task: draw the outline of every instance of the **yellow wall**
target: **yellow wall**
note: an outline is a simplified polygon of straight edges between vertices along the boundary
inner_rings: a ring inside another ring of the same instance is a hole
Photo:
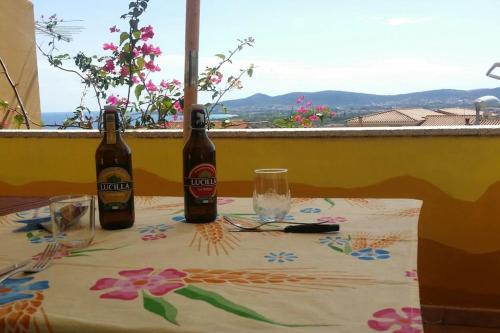
[[[419,229],[419,269],[422,303],[433,304],[500,308],[500,212],[499,197],[500,137],[475,136],[439,137],[420,137],[314,138],[216,138],[219,194],[223,196],[252,196],[252,169],[266,167],[285,167],[289,169],[289,178],[294,196],[415,198],[424,200]],[[71,192],[95,192],[94,152],[99,142],[98,138],[8,138],[0,136],[0,150],[2,154],[0,189],[1,195],[52,195]],[[182,195],[181,165],[182,138],[151,138],[129,137],[127,141],[133,150],[134,175],[137,194]]]
[[[40,119],[40,104],[37,67],[33,7],[32,2],[25,0],[19,0],[11,1],[5,0],[0,2],[0,34],[1,38],[0,49],[0,55],[3,59],[6,65],[12,79],[16,83],[24,105],[32,120],[39,123]],[[6,100],[10,106],[15,107],[18,103],[14,93],[3,73],[0,76],[0,98]],[[1,118],[4,112],[0,112]]]

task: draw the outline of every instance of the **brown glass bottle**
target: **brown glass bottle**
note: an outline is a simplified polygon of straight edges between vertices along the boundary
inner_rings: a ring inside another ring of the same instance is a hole
[[[214,145],[207,135],[206,130],[206,116],[203,105],[196,104],[191,106],[191,133],[183,148],[183,168],[184,190],[184,204],[186,221],[190,223],[202,223],[211,222],[215,220],[217,216],[216,171],[216,154]]]
[[[95,154],[97,182],[97,187],[99,214],[100,224],[103,229],[121,229],[130,227],[134,224],[135,216],[131,150],[122,138],[120,131],[120,124],[118,112],[114,106],[106,106],[103,117],[104,132],[104,136]]]

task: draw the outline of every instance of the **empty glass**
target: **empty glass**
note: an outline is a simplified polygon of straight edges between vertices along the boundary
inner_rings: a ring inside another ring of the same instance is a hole
[[[258,169],[254,171],[254,181],[253,204],[254,210],[261,221],[265,222],[282,221],[290,209],[291,203],[290,192],[287,179],[287,169]]]
[[[50,200],[50,208],[52,223],[52,231],[54,239],[59,243],[66,247],[73,248],[79,248],[88,246],[94,237],[95,229],[95,204],[93,196],[85,195],[68,195],[53,197]]]

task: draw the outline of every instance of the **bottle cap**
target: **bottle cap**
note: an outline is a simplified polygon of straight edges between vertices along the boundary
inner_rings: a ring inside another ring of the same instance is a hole
[[[117,112],[117,107],[114,105],[105,105],[104,107],[104,111],[113,112]]]
[[[205,128],[206,124],[206,114],[204,109],[204,105],[198,104],[193,104],[191,107],[191,113],[190,111],[191,119],[191,128]]]

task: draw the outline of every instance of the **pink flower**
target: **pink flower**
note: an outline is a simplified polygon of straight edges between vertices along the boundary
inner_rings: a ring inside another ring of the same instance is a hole
[[[294,121],[298,122],[299,123],[303,122],[302,121],[302,116],[299,114],[298,114],[293,117]]]
[[[160,71],[160,67],[156,65],[155,65],[153,60],[150,60],[144,64],[145,68],[151,71],[151,72]]]
[[[296,104],[301,104],[304,99],[304,96],[301,96],[296,99]]]
[[[156,56],[162,55],[160,54],[162,53],[160,48],[158,47],[151,47],[151,54],[155,55]]]
[[[114,26],[110,27],[109,29],[111,33],[118,32],[121,30],[117,28],[115,24]]]
[[[219,197],[217,199],[217,204],[219,205],[223,205],[228,204],[234,202],[234,199]]]
[[[311,107],[312,106],[312,102],[311,101],[307,101],[309,102],[306,102],[306,107]]]
[[[139,48],[134,49],[132,50],[132,54],[133,58],[135,58],[141,55],[141,49]]]
[[[123,77],[127,77],[129,75],[129,71],[128,66],[122,65],[120,71],[120,76]]]
[[[319,105],[315,107],[315,110],[320,112],[324,110],[323,109],[326,107],[322,106]]]
[[[209,79],[213,84],[218,84],[222,81],[223,75],[222,73],[218,72],[216,72],[214,76],[210,76]]]
[[[301,106],[297,111],[297,113],[301,113],[302,114],[307,112],[307,109],[303,106]]]
[[[177,101],[174,103],[174,107],[177,111],[182,112],[182,107],[179,101]]]
[[[160,82],[160,86],[166,89],[170,87],[170,84],[167,82],[163,80]]]
[[[133,77],[132,75],[132,82],[136,84],[142,83],[141,82],[141,81],[138,77],[134,75]]]
[[[109,60],[106,60],[104,67],[103,66],[104,71],[108,72],[109,73],[114,71],[115,67],[114,63],[112,59],[107,59]]]
[[[318,224],[319,223],[326,224],[333,224],[342,223],[347,221],[347,218],[339,216],[335,217],[331,216],[325,216],[327,217],[322,217],[317,219]]]
[[[167,237],[166,234],[162,233],[157,233],[159,234],[148,234],[144,235],[141,239],[145,241],[157,240],[166,238]]]
[[[315,121],[319,120],[319,117],[316,115],[312,115],[308,118],[310,119],[308,120]]]
[[[336,116],[336,112],[335,111],[331,111],[330,113],[330,117],[335,117]]]
[[[113,105],[115,106],[119,104],[119,100],[117,96],[111,95],[109,96],[108,97],[106,101],[107,104]]]
[[[179,80],[175,79],[173,79],[172,83],[177,86],[179,86],[181,83]]]
[[[161,54],[161,51],[159,47],[155,47],[152,45],[144,43],[140,49],[140,50],[143,54],[144,55],[153,55],[157,56]]]
[[[108,50],[115,51],[119,48],[112,43],[104,43],[103,46],[103,50]]]
[[[160,128],[170,128],[171,124],[170,122],[166,121],[162,123],[160,123],[158,124]]]
[[[152,92],[157,91],[157,86],[151,81],[153,80],[149,80],[149,82],[145,84],[145,87],[147,91]]]
[[[418,270],[414,269],[410,271],[406,271],[405,273],[406,277],[412,278],[414,281],[418,281],[418,278],[417,271]]]
[[[154,34],[153,29],[151,25],[147,26],[140,29],[141,33],[141,40],[146,41],[151,38],[153,38]]]
[[[386,331],[390,329],[394,326],[399,329],[391,331],[397,333],[418,333],[423,332],[421,314],[420,309],[416,308],[404,307],[400,310],[405,314],[403,315],[398,314],[394,308],[386,308],[376,312],[372,315],[379,320],[372,319],[368,321],[368,326],[373,329],[379,331]]]
[[[101,290],[114,288],[109,292],[100,295],[100,298],[130,300],[137,298],[139,291],[145,289],[155,296],[161,296],[169,292],[184,286],[182,279],[188,274],[171,268],[167,269],[158,274],[150,274],[155,270],[152,268],[145,268],[136,270],[120,271],[118,274],[126,278],[125,279],[105,278],[99,279],[89,290]]]

